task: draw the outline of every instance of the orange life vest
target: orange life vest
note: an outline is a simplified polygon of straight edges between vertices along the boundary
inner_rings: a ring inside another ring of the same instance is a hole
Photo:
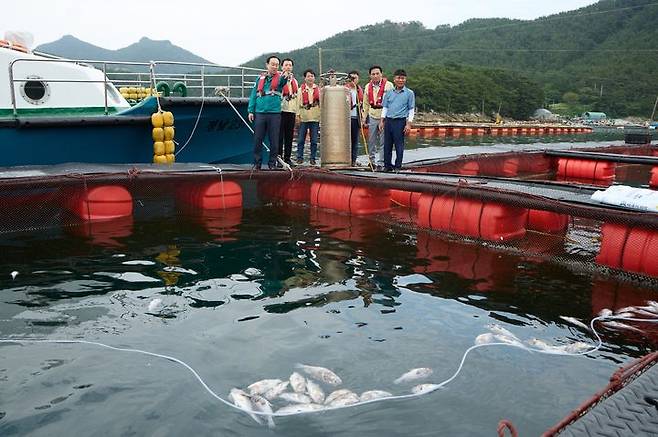
[[[298,91],[298,82],[293,77],[291,81],[290,81],[284,86],[282,96],[288,100],[289,100],[293,98],[297,95]]]
[[[374,109],[382,109],[382,104],[383,96],[385,91],[385,87],[387,80],[383,76],[380,82],[376,100],[373,91],[373,84],[371,81],[367,86],[367,90],[369,101],[370,106]]]
[[[270,95],[274,94],[275,95],[281,95],[278,91],[278,87],[281,75],[278,71],[271,79],[270,90],[264,93],[264,86],[266,79],[269,76],[265,73],[260,76],[257,89],[257,95],[259,96]]]
[[[309,97],[307,92],[308,88],[306,83],[301,85],[302,99],[302,106],[307,109],[319,105],[320,95],[320,91],[318,85],[314,86],[313,91],[313,97],[311,102],[309,102]]]
[[[5,40],[0,40],[0,47],[8,48],[11,49],[25,53],[29,53],[27,48],[21,44]]]

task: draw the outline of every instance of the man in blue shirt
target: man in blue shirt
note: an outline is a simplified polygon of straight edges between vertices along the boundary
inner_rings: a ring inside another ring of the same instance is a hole
[[[380,131],[384,130],[384,171],[391,172],[394,168],[397,172],[402,166],[404,147],[404,136],[409,133],[415,112],[415,95],[413,91],[406,87],[406,82],[407,76],[405,70],[399,69],[394,72],[394,82],[395,88],[386,92],[383,99],[383,104],[382,117],[379,126]],[[392,151],[394,145],[395,146],[396,154],[395,166],[392,165]]]

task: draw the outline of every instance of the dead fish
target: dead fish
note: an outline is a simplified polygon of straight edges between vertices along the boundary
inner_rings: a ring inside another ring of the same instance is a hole
[[[340,407],[350,405],[357,404],[360,400],[359,396],[352,392],[350,393],[339,397],[333,400],[329,403],[325,405],[332,407]]]
[[[290,385],[294,391],[294,392],[299,393],[304,393],[306,390],[306,379],[300,374],[294,371],[289,378]]]
[[[251,397],[241,390],[236,388],[230,390],[229,399],[239,408],[249,414],[250,417],[258,423],[262,425],[262,421],[257,415],[253,414],[254,408],[251,401]]]
[[[563,350],[568,353],[581,353],[587,350],[592,348],[592,345],[582,342],[577,342],[570,344],[563,347]]]
[[[309,379],[306,383],[307,393],[315,403],[322,404],[325,399],[325,395],[323,391],[319,385]]]
[[[346,389],[340,389],[334,391],[327,396],[325,400],[325,404],[328,404],[339,398],[354,393],[350,390]]]
[[[562,319],[567,322],[572,324],[573,325],[583,328],[590,331],[590,327],[586,325],[586,324],[575,318],[566,316],[558,316]]]
[[[300,369],[317,380],[323,382],[327,384],[336,386],[342,384],[341,378],[337,376],[334,372],[326,368],[316,366],[312,366],[301,364],[297,364],[296,367]]]
[[[316,404],[310,403],[312,404],[298,404],[288,405],[281,408],[276,411],[276,414],[291,414],[308,412],[312,411],[316,411],[324,409],[326,407],[323,405]]]
[[[613,314],[613,313],[610,309],[604,308],[598,314],[598,316],[603,317],[607,317]]]
[[[488,344],[497,342],[497,340],[493,334],[491,333],[485,333],[478,335],[475,339],[475,344],[478,345]]]
[[[602,323],[606,327],[614,329],[619,329],[632,331],[641,333],[645,333],[641,329],[634,327],[624,323],[613,321],[606,321]]]
[[[424,394],[429,393],[438,389],[442,386],[441,385],[435,384],[419,384],[421,385],[414,386],[410,391],[414,394],[420,395]]]
[[[298,393],[294,393],[286,392],[279,395],[279,398],[290,402],[302,404],[308,404],[312,403],[312,399],[308,396],[304,394]]]
[[[398,378],[393,382],[396,384],[400,384],[400,383],[413,381],[418,379],[422,379],[427,377],[433,373],[433,370],[430,368],[416,368],[407,372]]]
[[[251,398],[252,403],[256,411],[268,414],[267,419],[269,429],[270,428],[274,428],[275,424],[273,418],[270,414],[273,414],[272,406],[268,400],[261,396],[257,395],[253,395]]]
[[[499,342],[523,348],[526,348],[523,344],[519,339],[515,337],[511,337],[499,334],[493,334],[494,338]]]
[[[18,271],[12,271],[10,275],[12,279],[13,281],[19,273]]]
[[[630,312],[619,312],[614,315],[615,318],[632,318],[634,317],[634,313]]]
[[[492,324],[488,325],[488,329],[489,328],[491,332],[500,336],[509,338],[519,340],[517,336],[510,331],[503,327],[497,324]]]
[[[263,395],[267,400],[271,400],[276,398],[277,397],[282,393],[285,391],[289,384],[289,381],[283,381],[275,386],[269,390]]]
[[[253,383],[247,387],[251,395],[257,394],[261,395],[273,388],[282,382],[280,379],[265,379]]]
[[[370,401],[371,400],[385,398],[390,397],[393,395],[392,394],[386,391],[380,390],[370,390],[372,391],[367,391],[362,393],[359,398],[360,402]]]
[[[148,312],[153,313],[155,313],[160,307],[162,303],[162,299],[158,298],[156,298],[151,301],[148,306]]]

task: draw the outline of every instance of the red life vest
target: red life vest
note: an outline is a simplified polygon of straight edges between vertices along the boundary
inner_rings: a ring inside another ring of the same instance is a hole
[[[387,80],[383,76],[380,82],[379,89],[376,100],[373,94],[373,85],[371,81],[367,86],[367,90],[369,99],[369,103],[372,108],[377,109],[382,108],[382,104],[383,96],[385,91],[385,87]]]
[[[310,109],[311,107],[319,105],[320,95],[320,91],[318,86],[313,87],[313,101],[309,104],[308,88],[306,83],[301,85],[302,99],[302,106],[306,108],[306,109]]]
[[[353,97],[351,92],[352,88],[348,87],[348,89],[350,92],[350,108],[353,109],[358,105],[362,103],[364,95],[363,94],[363,89],[359,86],[357,84],[356,88],[357,92],[357,100],[356,104],[353,100]]]
[[[261,74],[258,84],[257,91],[257,96],[262,96],[266,94],[278,94],[278,87],[281,75],[278,71],[271,79],[270,89],[268,92],[264,92],[264,86],[266,79],[269,76],[265,73]]]
[[[288,99],[293,98],[297,95],[298,89],[298,82],[294,78],[286,84],[283,89],[283,94],[282,92],[283,97],[287,97]]]

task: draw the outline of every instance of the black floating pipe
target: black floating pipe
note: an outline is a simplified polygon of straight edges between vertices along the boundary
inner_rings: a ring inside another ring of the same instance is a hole
[[[545,151],[545,155],[549,156],[567,158],[582,159],[597,160],[611,162],[635,164],[640,164],[658,166],[658,157],[650,156],[625,155],[599,152],[572,151]]]

